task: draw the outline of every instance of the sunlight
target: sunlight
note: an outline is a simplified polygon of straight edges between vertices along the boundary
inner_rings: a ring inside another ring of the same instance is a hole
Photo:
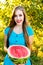
[[[5,3],[7,1],[5,0],[0,0],[1,3]]]

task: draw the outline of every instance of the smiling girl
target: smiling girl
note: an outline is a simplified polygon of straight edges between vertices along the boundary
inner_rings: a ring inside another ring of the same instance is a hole
[[[9,46],[14,45],[21,45],[29,47],[31,51],[31,46],[33,42],[34,33],[32,27],[28,24],[29,22],[27,20],[25,10],[23,6],[17,6],[17,8],[16,6],[13,12],[13,13],[9,26],[5,29],[4,34],[5,34],[4,39],[4,51],[7,52],[9,51],[7,51]],[[4,61],[4,65],[17,65],[13,63],[8,56],[8,53],[5,57]],[[20,65],[31,65],[31,62],[29,58],[28,61],[24,64],[17,64]],[[10,43],[7,43],[7,38],[8,34],[11,29],[12,29],[12,30],[9,37],[8,42]]]

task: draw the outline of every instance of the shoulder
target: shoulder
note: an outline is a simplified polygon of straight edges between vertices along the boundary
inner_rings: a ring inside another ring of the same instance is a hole
[[[26,29],[28,36],[30,36],[34,35],[34,31],[32,27],[31,26],[27,26]]]
[[[4,31],[4,34],[7,35],[10,29],[10,27],[6,27]]]

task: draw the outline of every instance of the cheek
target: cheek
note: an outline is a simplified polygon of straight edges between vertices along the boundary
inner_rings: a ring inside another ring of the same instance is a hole
[[[24,16],[21,17],[22,21],[24,21]]]
[[[22,21],[24,21],[24,16],[20,16],[22,17],[18,17],[20,18],[18,19]],[[15,16],[14,21],[17,21],[18,20]]]
[[[14,21],[18,20],[16,19],[18,18],[14,18]]]

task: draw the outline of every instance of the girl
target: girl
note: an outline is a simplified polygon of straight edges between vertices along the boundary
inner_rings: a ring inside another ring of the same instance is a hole
[[[12,45],[23,45],[29,47],[31,51],[31,46],[33,42],[33,37],[34,33],[32,28],[31,27],[28,23],[29,23],[27,20],[25,10],[22,6],[18,6],[14,9],[13,13],[9,26],[5,29],[4,34],[5,34],[4,39],[4,51],[7,52],[8,47]],[[7,54],[4,59],[4,65],[15,65],[10,59]],[[17,64],[20,65],[31,65],[31,62],[29,58],[28,61],[24,64]],[[7,43],[7,38],[8,34],[11,29],[12,29],[11,34],[10,32],[9,40],[8,38],[9,43]]]

